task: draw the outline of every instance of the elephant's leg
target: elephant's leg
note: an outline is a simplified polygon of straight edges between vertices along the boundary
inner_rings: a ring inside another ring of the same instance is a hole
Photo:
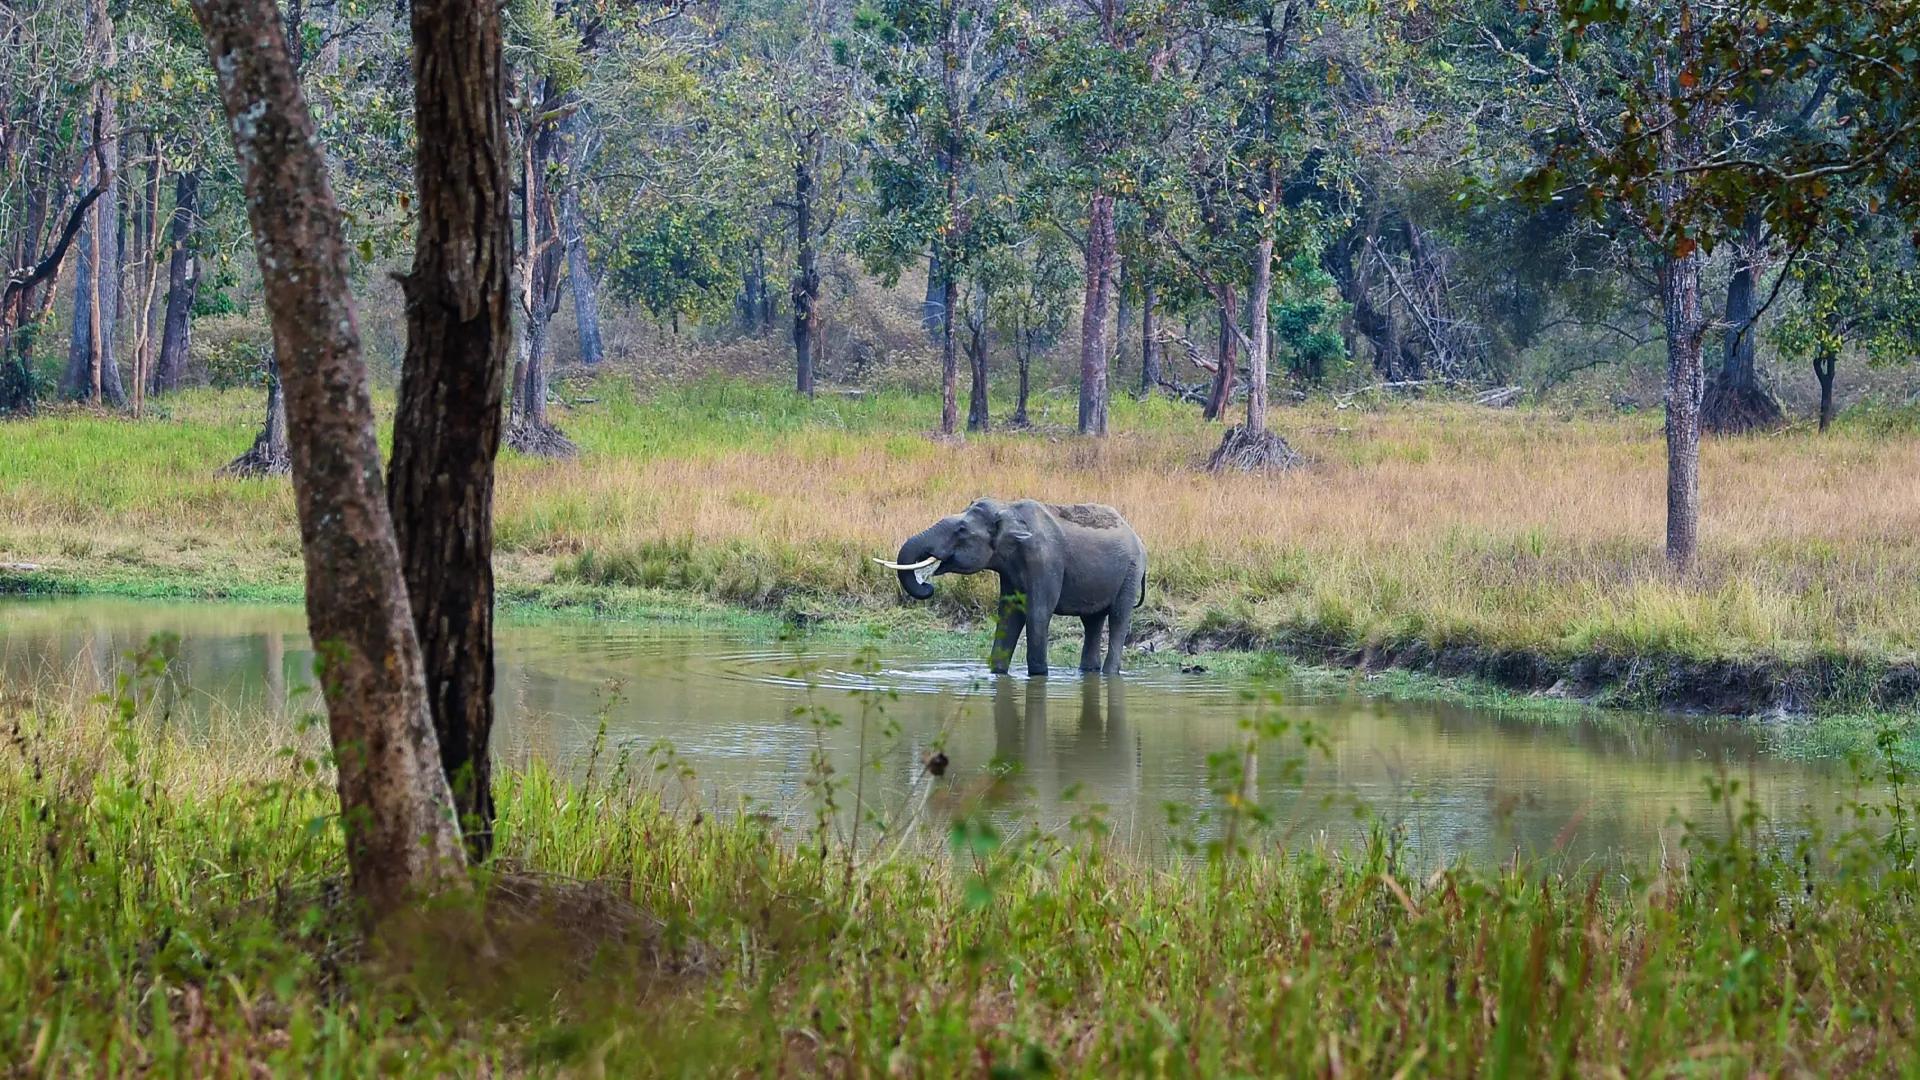
[[[1044,676],[1048,673],[1048,652],[1050,625],[1052,614],[1051,605],[1043,606],[1034,603],[1030,600],[1026,621],[1027,652],[1029,675]]]
[[[990,659],[990,668],[993,674],[1007,674],[1019,638],[1026,625],[1025,599],[1017,594],[1001,595],[997,626]]]
[[[1107,616],[1108,640],[1108,650],[1103,671],[1110,675],[1119,673],[1130,631],[1130,624],[1140,598],[1140,587],[1136,579],[1118,595]]]
[[[1085,630],[1085,638],[1079,668],[1083,672],[1093,672],[1099,670],[1101,665],[1101,632],[1107,620],[1105,614],[1081,617]]]
[[[1120,673],[1124,650],[1130,631],[1130,624],[1134,608],[1130,603],[1124,607],[1117,607],[1107,616],[1108,636],[1109,641],[1107,654],[1103,670],[1105,674],[1111,675]]]

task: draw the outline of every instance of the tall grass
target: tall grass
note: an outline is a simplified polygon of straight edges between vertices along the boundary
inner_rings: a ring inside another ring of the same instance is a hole
[[[1860,830],[1835,836],[1760,819],[1732,778],[1718,788],[1727,828],[1700,833],[1637,876],[1529,866],[1451,866],[1421,881],[1408,876],[1387,833],[1355,851],[1285,845],[1237,795],[1259,756],[1270,778],[1312,745],[1312,733],[1281,729],[1255,701],[1241,743],[1221,747],[1187,861],[1164,863],[1107,844],[1091,818],[1067,836],[1000,832],[963,808],[969,795],[924,772],[895,806],[875,809],[869,843],[838,839],[826,822],[796,837],[761,818],[666,801],[633,758],[598,759],[581,775],[531,761],[501,778],[498,862],[486,872],[496,907],[530,890],[575,899],[496,926],[484,949],[456,949],[431,933],[363,941],[336,901],[341,859],[327,771],[312,736],[239,715],[194,736],[180,731],[141,697],[136,679],[110,700],[12,694],[0,700],[0,912],[0,1057],[24,1074],[323,1075],[564,1072],[597,1075],[1298,1075],[1383,1076],[1912,1075],[1920,1038],[1920,916],[1903,776],[1892,800],[1860,805]],[[942,845],[905,835],[934,788],[963,807]],[[857,778],[821,778],[819,799],[846,798]]]
[[[557,414],[586,452],[575,462],[504,460],[499,497],[500,574],[511,597],[609,601],[628,589],[768,607],[889,615],[897,606],[892,580],[866,560],[981,494],[1116,504],[1147,539],[1153,560],[1145,627],[1341,644],[1468,644],[1549,652],[1800,658],[1832,654],[1881,662],[1913,659],[1920,640],[1920,438],[1909,428],[1848,424],[1824,438],[1805,432],[1709,442],[1704,450],[1703,539],[1698,572],[1677,581],[1663,567],[1663,451],[1655,418],[1498,411],[1444,402],[1349,410],[1325,402],[1277,411],[1273,423],[1313,459],[1309,469],[1275,477],[1205,476],[1197,467],[1218,431],[1171,401],[1116,402],[1113,437],[1098,443],[1063,436],[1072,402],[1042,396],[1039,433],[999,433],[952,445],[932,442],[933,400],[894,392],[806,402],[777,387],[711,380],[640,393],[626,378],[611,375],[568,391],[586,403]],[[70,412],[7,426],[0,441],[0,561],[42,562],[67,581],[125,587],[170,583],[218,591],[298,585],[298,554],[285,484],[216,480],[212,470],[247,444],[259,406],[248,393],[196,393],[169,400],[170,420],[144,424]],[[952,620],[986,612],[990,585],[944,581],[933,611]]]

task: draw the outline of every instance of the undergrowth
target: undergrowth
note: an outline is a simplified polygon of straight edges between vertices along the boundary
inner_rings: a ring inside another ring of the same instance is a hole
[[[1391,829],[1350,850],[1306,844],[1277,831],[1247,790],[1285,785],[1321,740],[1252,694],[1240,736],[1211,758],[1203,797],[1176,808],[1178,850],[1154,856],[1113,843],[1095,810],[1057,834],[993,824],[986,791],[955,786],[936,741],[904,774],[881,690],[848,716],[807,707],[815,727],[858,726],[860,769],[838,776],[822,753],[808,766],[805,814],[787,820],[711,802],[671,748],[597,743],[584,764],[524,762],[499,780],[498,854],[478,878],[489,904],[537,915],[492,920],[486,949],[457,951],[431,932],[363,939],[340,894],[341,855],[328,767],[317,731],[237,715],[189,732],[143,687],[166,651],[147,649],[105,699],[10,690],[0,700],[0,916],[0,1057],[24,1074],[353,1075],[379,1072],[640,1074],[1537,1076],[1694,1074],[1913,1075],[1920,982],[1911,781],[1889,753],[1842,831],[1762,818],[1737,777],[1715,782],[1722,820],[1688,828],[1684,845],[1628,874],[1546,864],[1451,865],[1423,878],[1408,872]]]

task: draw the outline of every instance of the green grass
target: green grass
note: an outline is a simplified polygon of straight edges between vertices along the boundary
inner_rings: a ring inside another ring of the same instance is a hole
[[[1736,781],[1723,791],[1725,841],[1697,832],[1662,865],[1622,877],[1558,865],[1454,866],[1420,881],[1399,866],[1390,832],[1351,852],[1287,844],[1233,797],[1257,739],[1263,784],[1284,783],[1289,759],[1312,749],[1249,705],[1248,745],[1222,747],[1189,825],[1186,861],[1161,861],[1108,844],[1092,814],[1067,835],[996,831],[969,807],[984,796],[927,779],[872,804],[860,841],[831,826],[793,830],[667,797],[644,761],[598,755],[584,774],[560,775],[536,762],[501,779],[498,861],[481,876],[493,899],[477,925],[458,907],[365,941],[330,888],[343,866],[326,767],[314,739],[241,715],[188,735],[145,706],[136,685],[111,704],[50,695],[0,697],[0,913],[0,1057],[25,1075],[111,1074],[351,1076],[371,1073],[1061,1075],[1911,1075],[1920,1050],[1920,926],[1909,817],[1862,805],[1860,831],[1773,842],[1778,824],[1749,816]],[[815,798],[849,804],[856,778],[816,776]]]
[[[1147,539],[1152,567],[1146,607],[1135,625],[1161,642],[1199,640],[1291,648],[1516,650],[1560,661],[1596,655],[1669,666],[1725,659],[1790,665],[1820,662],[1843,676],[1811,689],[1810,703],[1823,712],[1861,712],[1877,705],[1838,684],[1920,658],[1920,434],[1883,416],[1851,418],[1826,437],[1796,428],[1768,437],[1711,440],[1703,451],[1703,541],[1697,570],[1674,577],[1663,561],[1662,451],[1657,419],[1431,402],[1343,409],[1323,400],[1275,411],[1271,422],[1311,458],[1307,469],[1278,477],[1208,476],[1197,469],[1220,432],[1177,402],[1116,400],[1111,437],[1099,443],[1069,435],[1073,401],[1044,395],[1034,411],[1040,430],[934,441],[935,399],[892,390],[803,401],[782,387],[717,379],[647,386],[625,373],[568,385],[554,416],[584,450],[576,462],[502,458],[497,509],[497,569],[509,604],[610,616],[688,603],[915,628],[977,626],[993,603],[990,581],[944,579],[931,604],[904,609],[891,579],[867,560],[979,495],[1113,503]],[[214,470],[249,444],[260,406],[251,393],[194,391],[161,402],[148,422],[68,409],[6,426],[0,445],[0,561],[43,564],[36,575],[0,574],[0,587],[272,599],[297,597],[302,576],[287,484],[219,479]]]

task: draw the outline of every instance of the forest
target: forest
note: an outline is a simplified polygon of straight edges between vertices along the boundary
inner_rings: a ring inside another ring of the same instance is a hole
[[[0,1004],[0,1062],[21,1074],[842,1075],[1912,1075],[1920,1041],[1913,777],[1920,732],[1920,2],[1868,0],[15,0],[0,8]],[[1088,601],[1093,562],[1114,559],[1108,600]]]

